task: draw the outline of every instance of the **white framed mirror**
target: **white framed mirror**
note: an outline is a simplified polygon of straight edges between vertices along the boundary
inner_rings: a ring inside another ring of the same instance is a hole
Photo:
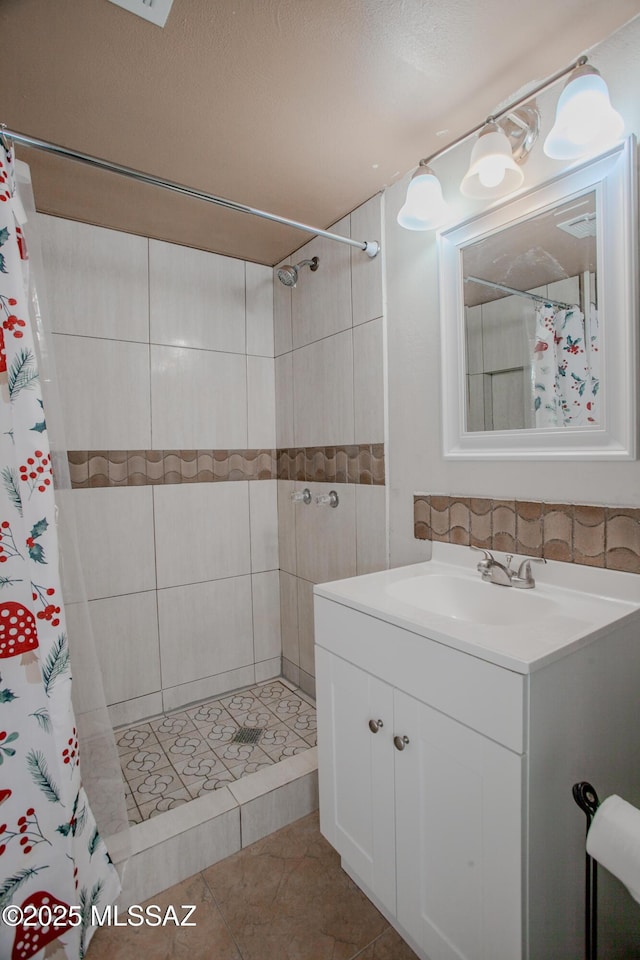
[[[505,459],[628,460],[636,458],[638,351],[636,143],[632,136],[624,144],[487,213],[446,230],[439,234],[442,361],[442,398],[444,457],[461,459]]]

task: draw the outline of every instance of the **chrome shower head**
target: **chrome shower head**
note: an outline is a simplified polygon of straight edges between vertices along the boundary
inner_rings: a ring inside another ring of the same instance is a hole
[[[308,265],[311,271],[317,271],[319,264],[319,257],[313,257],[312,259],[304,260],[295,265],[287,264],[277,270],[277,276],[281,283],[289,287],[295,287],[298,279],[299,269],[304,266]]]

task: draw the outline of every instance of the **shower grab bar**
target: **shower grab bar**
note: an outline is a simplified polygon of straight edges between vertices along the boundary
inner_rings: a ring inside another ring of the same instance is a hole
[[[0,139],[6,145],[8,140],[45,152],[75,160],[93,167],[124,176],[131,179],[243,213],[251,215],[358,248],[373,259],[378,253],[381,245],[376,241],[358,241],[290,219],[211,194],[128,167],[67,148],[58,144],[36,138],[8,129],[5,124],[0,124]]]
[[[597,863],[585,850],[585,960],[597,960]],[[586,832],[588,832],[600,802],[594,787],[588,782],[584,781],[574,784],[572,790],[574,799],[577,804],[585,813],[587,821]]]

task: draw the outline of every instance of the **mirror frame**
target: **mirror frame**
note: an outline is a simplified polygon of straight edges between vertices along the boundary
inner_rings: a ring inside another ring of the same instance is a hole
[[[638,368],[637,351],[638,283],[636,157],[636,140],[632,135],[620,146],[488,212],[439,233],[440,309],[442,371],[441,390],[442,404],[443,452],[445,459],[488,460],[635,460],[638,430],[636,413]],[[594,426],[469,432],[466,428],[467,397],[464,286],[462,271],[462,251],[464,247],[591,189],[596,192],[598,300],[599,327],[602,332],[602,363],[601,424]]]

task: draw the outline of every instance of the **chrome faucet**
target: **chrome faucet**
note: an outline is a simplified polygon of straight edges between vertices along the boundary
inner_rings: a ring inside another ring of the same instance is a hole
[[[484,559],[479,561],[477,569],[481,574],[483,580],[494,584],[523,589],[530,589],[536,586],[531,571],[531,562],[546,563],[546,558],[524,558],[516,570],[510,566],[514,555],[506,554],[504,564],[495,559],[490,551],[471,545],[471,549],[484,553]]]

